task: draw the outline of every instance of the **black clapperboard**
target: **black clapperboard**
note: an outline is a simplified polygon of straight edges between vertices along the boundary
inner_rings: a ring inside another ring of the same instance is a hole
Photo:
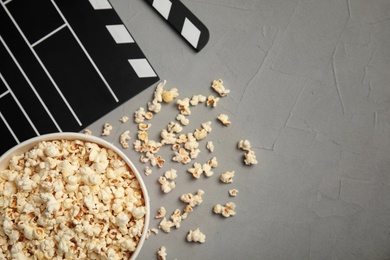
[[[136,95],[159,80],[158,76],[108,0],[0,0],[0,151],[0,155],[13,146],[31,137],[53,132],[80,131],[113,109]]]

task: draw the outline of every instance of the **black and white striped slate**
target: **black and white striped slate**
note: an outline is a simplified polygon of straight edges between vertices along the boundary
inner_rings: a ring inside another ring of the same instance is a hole
[[[99,118],[159,80],[158,76],[137,44],[109,2],[104,0],[0,0],[0,154],[20,142],[32,137],[51,132],[80,131]]]
[[[204,48],[207,43],[209,39],[209,32],[206,26],[179,0],[146,0],[179,34],[197,51],[199,51]]]

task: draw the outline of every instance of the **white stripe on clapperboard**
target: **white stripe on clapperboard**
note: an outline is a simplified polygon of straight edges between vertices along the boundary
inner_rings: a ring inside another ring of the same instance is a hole
[[[37,91],[22,68],[21,67],[19,63],[11,51],[8,46],[0,35],[0,40],[13,60],[15,64],[18,68],[21,73],[30,87],[49,116],[59,131],[61,131],[61,129],[52,115],[45,104]]]
[[[19,144],[20,142],[19,140],[15,134],[5,118],[4,117],[2,113],[0,111],[0,117],[8,129],[11,134],[14,138],[17,143]]]
[[[19,101],[15,95],[12,90],[9,86],[7,82],[4,78],[2,74],[0,72],[0,78],[6,87],[9,93],[13,98],[17,104],[19,108],[22,112],[29,123],[33,129],[36,134],[37,135],[39,136],[40,135],[38,130],[37,130],[35,126]]]
[[[182,26],[181,34],[193,47],[197,48],[201,32],[190,20],[186,17]],[[170,0],[154,0],[152,4],[153,7],[167,20],[168,20],[171,11],[172,3]]]

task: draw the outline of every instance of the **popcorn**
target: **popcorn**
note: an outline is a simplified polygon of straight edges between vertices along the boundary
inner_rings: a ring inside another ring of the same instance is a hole
[[[228,217],[236,215],[236,212],[234,211],[236,206],[235,203],[231,202],[228,203],[227,202],[225,206],[218,204],[214,206],[213,211],[216,214],[220,214],[225,217]]]
[[[146,166],[144,170],[145,175],[148,176],[152,173],[152,169],[151,171],[150,167]]]
[[[103,129],[102,135],[105,136],[111,135],[110,134],[110,133],[112,129],[112,125],[108,124],[110,123],[105,123]]]
[[[201,124],[203,129],[208,133],[210,133],[212,130],[211,125],[211,121],[206,121],[208,122],[205,122]]]
[[[239,191],[235,189],[232,189],[228,191],[229,195],[233,197],[236,197]]]
[[[194,207],[202,203],[203,201],[202,196],[204,193],[204,191],[200,189],[196,192],[198,193],[194,195],[190,193],[184,194],[180,196],[180,200],[192,207]]]
[[[204,173],[206,177],[208,177],[212,176],[214,172],[210,170],[212,169],[210,168],[212,168],[210,164],[206,163],[205,162],[202,166],[203,173]]]
[[[84,132],[84,134],[88,135],[92,135],[92,134],[91,130],[87,129],[85,129]]]
[[[159,260],[166,260],[167,258],[166,259],[167,255],[166,249],[163,245],[158,251],[157,253],[158,259]]]
[[[227,171],[221,175],[220,180],[224,183],[231,183],[233,182],[233,178],[235,173],[235,171]]]
[[[91,143],[78,140],[58,140],[53,141],[40,142],[29,151],[21,155],[14,156],[10,161],[8,168],[0,171],[0,259],[70,259],[75,257],[93,259],[128,259],[135,250],[140,239],[144,228],[146,211],[145,203],[140,185],[129,167],[117,154],[110,150]]]
[[[216,107],[217,105],[217,103],[220,99],[221,98],[215,97],[212,95],[210,95],[207,97],[206,106]]]
[[[190,163],[191,159],[189,155],[189,154],[186,149],[182,148],[180,148],[178,152],[175,152],[175,156],[171,159],[176,162],[180,162],[184,164]]]
[[[149,100],[148,105],[148,110],[155,113],[159,113],[161,110],[161,103],[156,99],[152,99],[154,100],[150,102]]]
[[[249,141],[247,140],[240,140],[238,143],[238,148],[244,151],[246,151],[244,155],[244,163],[247,165],[253,165],[258,163],[257,159],[256,158],[255,152],[251,150],[251,145]]]
[[[170,228],[174,226],[174,223],[172,221],[168,221],[165,216],[164,218],[163,216],[163,218],[160,223],[158,227],[166,233],[170,233]]]
[[[145,131],[138,131],[138,139],[142,141],[144,141],[148,139],[148,133]]]
[[[214,80],[211,86],[221,97],[223,97],[230,93],[230,90],[226,89],[223,84],[223,82],[220,78],[219,80]]]
[[[187,241],[190,242],[195,242],[204,243],[206,238],[206,236],[201,232],[199,228],[194,229],[196,230],[190,230],[187,236]]]
[[[134,122],[138,124],[139,123],[145,122],[144,121],[147,116],[146,117],[146,112],[144,108],[142,107],[140,107],[136,112],[135,110],[134,117]]]
[[[158,84],[154,92],[154,99],[158,102],[162,102],[162,94],[164,90],[163,89],[166,84],[167,81],[165,79],[164,81]]]
[[[168,132],[173,133],[180,133],[183,129],[179,124],[172,121],[168,124],[167,128]]]
[[[128,148],[129,146],[127,142],[127,141],[131,139],[130,135],[129,137],[130,131],[128,130],[126,131],[120,135],[120,142],[123,148]]]
[[[203,128],[197,128],[194,133],[193,135],[196,139],[197,141],[204,140],[202,139],[206,138],[208,132]]]
[[[164,174],[164,176],[167,178],[165,179],[172,180],[173,180],[177,178],[177,171],[175,169],[171,169],[167,171]]]
[[[251,145],[249,141],[247,140],[240,140],[238,143],[238,148],[245,151],[250,151],[251,147]]]
[[[171,214],[170,218],[172,221],[174,227],[176,228],[180,228],[180,224],[182,220],[181,213],[180,209],[176,209],[172,215]]]
[[[174,181],[169,182],[164,176],[160,176],[160,178],[158,180],[161,185],[161,189],[164,193],[168,193],[173,189],[175,188],[176,184]]]
[[[189,102],[191,101],[187,98],[185,98],[181,100],[180,99],[176,102],[178,106],[178,110],[179,109],[181,114],[184,115],[190,115],[191,113],[189,105],[190,106]]]
[[[247,151],[244,155],[244,163],[247,165],[253,165],[258,163],[257,159],[256,158],[255,152],[251,150],[249,151]]]
[[[176,142],[176,138],[174,133],[170,132],[169,132],[165,129],[163,129],[161,133],[161,139],[162,137],[161,143],[162,145],[171,144],[175,144]]]
[[[185,117],[186,116],[182,114],[178,114],[176,117],[176,121],[177,119],[181,124],[185,126],[189,124],[189,119]]]
[[[193,212],[193,207],[189,206],[191,205],[186,205],[186,206],[183,213],[181,217],[183,221],[185,219],[186,219],[189,213]]]
[[[212,168],[216,168],[218,166],[218,162],[216,157],[214,157],[207,162]]]
[[[158,213],[155,218],[161,218],[165,217],[166,213],[166,209],[164,207],[160,207],[158,210]]]
[[[187,171],[191,173],[194,178],[199,179],[201,174],[203,173],[203,169],[201,164],[196,162],[193,164],[193,168],[189,168]]]
[[[231,121],[229,121],[228,115],[224,114],[220,114],[218,117],[218,120],[225,126],[229,126],[231,123]]]
[[[198,105],[198,103],[204,103],[206,101],[206,97],[202,95],[195,95],[191,98],[190,103],[193,107],[194,106]]]
[[[167,91],[164,91],[162,94],[162,100],[167,103],[168,103],[172,102],[175,98],[179,96],[178,90],[175,88],[173,88]]]
[[[120,121],[123,123],[125,123],[130,119],[126,116],[122,116],[120,119]]]
[[[144,131],[148,130],[151,126],[151,124],[141,123],[139,123],[138,126],[139,130]]]

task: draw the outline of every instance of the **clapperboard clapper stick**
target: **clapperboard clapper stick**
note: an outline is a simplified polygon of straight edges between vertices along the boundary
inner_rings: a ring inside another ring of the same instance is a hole
[[[200,51],[207,43],[209,39],[209,32],[206,26],[186,7],[183,3],[178,0],[146,0],[156,11],[160,13],[163,18],[193,47],[196,51]]]

